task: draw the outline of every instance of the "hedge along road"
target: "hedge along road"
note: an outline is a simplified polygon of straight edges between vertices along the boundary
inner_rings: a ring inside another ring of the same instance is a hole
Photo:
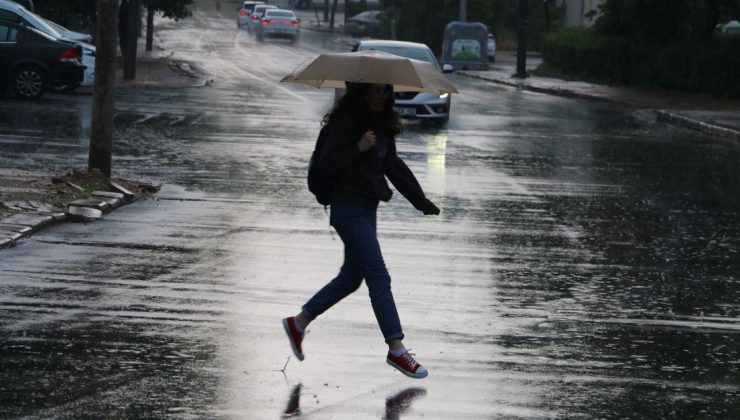
[[[162,181],[157,198],[122,207],[95,224],[59,224],[0,252],[0,416],[184,417],[265,418],[302,413],[306,418],[677,417],[731,417],[738,412],[738,197],[738,147],[688,131],[640,122],[631,109],[524,92],[452,75],[462,94],[454,96],[452,117],[447,125],[408,123],[399,140],[399,151],[443,214],[424,218],[399,196],[379,210],[379,234],[409,346],[430,372],[428,379],[411,381],[384,364],[385,349],[364,287],[314,322],[304,344],[305,362],[294,360],[279,323],[338,271],[342,244],[330,231],[326,214],[305,189],[305,170],[321,117],[331,103],[333,93],[276,83],[294,65],[317,52],[346,50],[350,39],[306,31],[298,46],[277,42],[258,43],[246,32],[235,32],[232,21],[197,12],[193,19],[158,32],[157,42],[214,79],[208,87],[197,89],[128,88],[118,92],[113,169],[117,176]],[[53,96],[39,103],[3,101],[0,140],[4,168],[51,170],[86,166],[89,95]]]

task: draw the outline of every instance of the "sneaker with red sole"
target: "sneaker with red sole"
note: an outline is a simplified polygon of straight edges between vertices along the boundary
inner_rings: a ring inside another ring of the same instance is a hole
[[[304,355],[302,351],[302,342],[304,334],[300,333],[297,328],[296,323],[295,317],[283,318],[282,323],[285,331],[289,339],[294,354],[300,361],[304,360]]]
[[[406,376],[413,378],[423,378],[428,375],[428,371],[413,358],[412,354],[407,351],[400,356],[395,356],[389,352],[387,356],[387,363],[397,369]]]

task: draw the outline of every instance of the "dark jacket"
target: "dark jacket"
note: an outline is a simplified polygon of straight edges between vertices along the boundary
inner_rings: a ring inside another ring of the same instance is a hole
[[[434,206],[425,196],[420,185],[407,165],[397,155],[395,137],[392,133],[385,133],[383,129],[372,123],[372,118],[359,118],[347,116],[343,118],[332,118],[327,127],[328,131],[325,145],[319,158],[320,172],[334,179],[332,202],[356,204],[375,209],[380,201],[389,201],[393,194],[386,181],[386,176],[398,191],[418,210],[424,211]],[[366,152],[361,152],[358,147],[359,140],[368,129],[373,130],[379,138],[384,137],[388,140],[385,144],[386,154],[381,167],[378,163],[378,154],[382,151],[380,143]]]

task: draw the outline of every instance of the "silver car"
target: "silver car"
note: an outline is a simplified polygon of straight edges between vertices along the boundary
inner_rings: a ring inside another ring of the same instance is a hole
[[[248,27],[249,24],[252,19],[252,15],[254,11],[255,6],[263,4],[265,3],[261,1],[244,1],[241,8],[239,9],[239,13],[237,19],[237,29],[240,29],[244,27]]]
[[[450,94],[438,94],[426,92],[396,92],[395,97],[395,109],[405,118],[431,119],[441,121],[449,120],[451,101]],[[430,48],[424,44],[400,41],[380,40],[364,40],[357,44],[351,51],[377,50],[404,57],[432,63],[444,73],[451,73],[454,68],[448,64],[441,68],[436,58]]]
[[[267,9],[273,9],[278,8],[273,5],[263,4],[259,4],[254,6],[253,10],[247,21],[247,30],[250,31],[254,30],[258,27],[263,14]]]
[[[288,38],[293,42],[297,42],[300,32],[300,19],[298,19],[293,11],[281,9],[269,9],[264,12],[256,29],[256,35],[258,40],[262,40],[267,37],[280,38]]]

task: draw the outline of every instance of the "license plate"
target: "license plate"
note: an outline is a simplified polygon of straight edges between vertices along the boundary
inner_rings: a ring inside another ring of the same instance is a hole
[[[415,116],[416,114],[416,108],[404,107],[400,107],[396,108],[396,111],[403,116]]]

